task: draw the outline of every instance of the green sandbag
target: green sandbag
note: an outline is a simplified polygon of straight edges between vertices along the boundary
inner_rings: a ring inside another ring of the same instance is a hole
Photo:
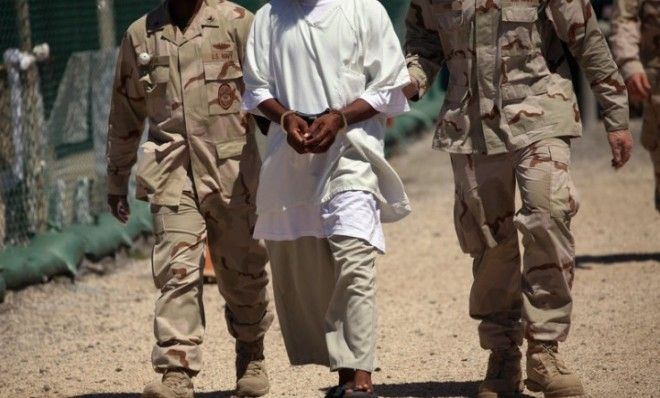
[[[77,235],[83,240],[84,255],[93,260],[98,260],[102,258],[113,254],[122,246],[130,246],[132,242],[132,238],[125,227],[115,219],[108,213],[103,213],[98,218],[96,225],[74,225],[64,230]]]
[[[140,235],[144,234],[151,233],[153,229],[153,221],[149,204],[143,201],[135,201],[130,204],[131,214],[128,223],[124,226],[133,240]]]
[[[29,264],[27,260],[29,251],[25,248],[21,247],[10,247],[0,253],[0,262],[3,268],[3,278],[8,289],[16,289],[28,285],[41,283],[47,281],[47,277],[37,269]]]
[[[96,224],[90,225],[74,225],[65,229],[65,231],[77,234],[84,242],[84,255],[93,260],[99,260],[104,257],[112,255],[122,246],[130,247],[134,239],[140,235],[152,232],[152,219],[149,206],[147,203],[140,201],[131,202],[131,214],[129,221],[126,225],[120,223],[109,213],[103,213],[98,218]]]
[[[44,272],[49,278],[56,275],[65,275],[74,276],[83,257],[84,251],[84,242],[78,234],[63,232],[50,232],[38,236],[32,241],[28,247],[30,253],[28,256],[28,262]]]
[[[28,247],[22,248],[11,247],[0,254],[0,262],[3,267],[2,276],[8,289],[18,289],[30,285],[46,282],[53,277],[63,275],[73,277],[82,258],[83,252],[83,241],[74,233],[46,233],[35,238]]]

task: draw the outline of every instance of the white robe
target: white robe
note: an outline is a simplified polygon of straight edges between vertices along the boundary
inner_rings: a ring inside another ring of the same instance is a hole
[[[247,90],[243,100],[247,108],[254,108],[254,97],[267,92],[277,98],[285,107],[307,113],[319,113],[328,108],[340,108],[361,97],[400,89],[410,82],[400,46],[384,8],[377,0],[343,0],[330,8],[325,17],[315,22],[306,21],[298,3],[291,0],[274,0],[257,12],[247,47],[244,75]],[[306,208],[318,208],[339,193],[350,191],[368,191],[378,198],[382,221],[395,221],[409,214],[410,207],[400,179],[384,158],[385,114],[351,126],[346,133],[341,133],[328,153],[299,155],[286,142],[286,136],[278,124],[272,124],[257,197],[257,209],[260,219]],[[399,113],[408,110],[404,100],[402,109],[389,109],[390,113]]]

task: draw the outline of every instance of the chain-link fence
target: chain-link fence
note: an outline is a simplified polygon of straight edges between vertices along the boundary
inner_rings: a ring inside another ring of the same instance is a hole
[[[0,183],[0,248],[25,244],[37,234],[49,230],[58,230],[72,223],[86,224],[93,221],[93,216],[104,210],[103,192],[105,135],[116,52],[115,46],[130,23],[159,4],[160,0],[0,0],[0,51],[3,56],[0,68]],[[48,48],[40,46],[47,42]]]

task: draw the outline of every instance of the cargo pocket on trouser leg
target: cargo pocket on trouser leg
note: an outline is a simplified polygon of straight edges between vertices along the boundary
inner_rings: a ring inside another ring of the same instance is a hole
[[[556,340],[561,341],[566,338],[569,329],[572,306],[571,288],[574,276],[575,260],[574,240],[570,228],[570,220],[578,212],[579,202],[576,191],[569,174],[570,156],[570,146],[564,139],[554,138],[537,142],[525,150],[517,168],[517,176],[522,195],[523,207],[515,218],[516,225],[523,235],[523,243],[525,250],[523,265],[523,313],[526,323],[526,333],[528,338],[540,340]]]
[[[210,251],[215,270],[219,290],[226,302],[225,315],[229,332],[233,337],[245,342],[251,342],[263,337],[273,320],[273,315],[268,308],[269,299],[267,294],[268,274],[266,270],[267,254],[263,243],[251,237],[254,225],[253,208],[249,207],[231,208],[220,203],[220,198],[216,196],[217,200],[207,200],[204,211],[206,216]]]
[[[193,198],[184,194],[178,207],[152,206],[155,240],[152,262],[154,282],[162,292],[155,305],[154,332],[157,342],[152,351],[152,360],[154,368],[161,373],[174,368],[184,368],[194,373],[200,372],[201,366],[201,352],[198,346],[202,343],[204,330],[204,319],[202,301],[201,261],[206,235],[204,221],[199,213]]]

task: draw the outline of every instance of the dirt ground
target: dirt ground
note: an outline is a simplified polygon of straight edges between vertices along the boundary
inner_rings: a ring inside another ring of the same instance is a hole
[[[621,172],[611,170],[604,131],[593,131],[574,144],[573,174],[582,196],[582,207],[574,222],[580,266],[576,274],[573,328],[568,341],[560,347],[570,365],[581,375],[591,397],[660,397],[660,217],[652,207],[652,173],[648,156],[638,144],[632,162]],[[471,273],[470,259],[459,251],[452,223],[453,180],[447,155],[430,150],[430,136],[426,136],[392,159],[406,184],[415,212],[402,222],[385,227],[390,252],[379,260],[380,339],[377,347],[382,370],[374,375],[380,397],[472,397],[485,370],[487,354],[479,348],[475,322],[466,315]],[[74,397],[121,398],[138,397],[145,383],[154,378],[149,361],[152,342],[153,303],[156,295],[147,261],[121,257],[107,276],[86,276],[73,283],[64,279],[10,294],[0,308],[0,397]],[[233,382],[233,344],[227,332],[221,310],[222,302],[214,286],[207,285],[205,300],[207,315],[207,332],[204,346],[205,368],[195,381],[200,397],[229,397]],[[289,367],[277,323],[267,337],[267,356],[272,385],[271,397],[322,397],[321,389],[332,385],[335,377],[322,367]]]

